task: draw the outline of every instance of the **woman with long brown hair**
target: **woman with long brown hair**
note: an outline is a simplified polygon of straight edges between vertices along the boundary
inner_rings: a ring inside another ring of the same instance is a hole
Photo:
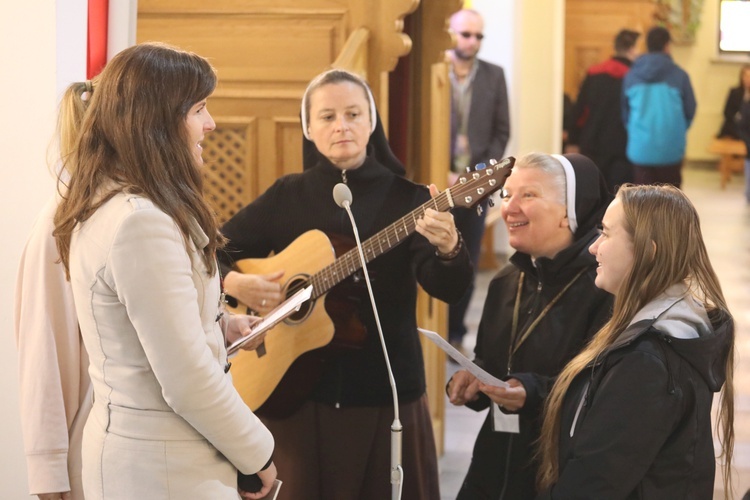
[[[733,322],[704,245],[697,212],[685,195],[673,186],[623,186],[603,217],[603,232],[590,249],[599,263],[595,285],[615,295],[614,315],[582,352],[563,369],[548,399],[540,443],[542,464],[539,475],[541,498],[652,499],[711,499],[714,487],[715,461],[711,424],[711,409],[714,393],[722,391],[718,423],[722,457],[725,495],[731,496],[731,467],[734,436],[733,425]]]
[[[252,320],[245,315],[227,320],[220,307],[220,285],[214,253],[223,244],[214,215],[202,197],[201,157],[203,136],[216,127],[205,105],[217,83],[215,71],[203,57],[160,44],[141,44],[122,51],[107,64],[94,91],[69,161],[73,174],[55,217],[55,234],[61,259],[70,278],[81,332],[89,356],[94,405],[83,432],[83,488],[86,499],[179,498],[206,499],[260,498],[269,491],[277,473],[270,458],[274,447],[272,435],[243,402],[232,385],[225,343],[247,332]],[[264,486],[258,494],[237,490],[237,470],[249,475],[257,472]]]

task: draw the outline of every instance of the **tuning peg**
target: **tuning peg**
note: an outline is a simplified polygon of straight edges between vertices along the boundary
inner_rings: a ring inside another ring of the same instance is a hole
[[[466,166],[465,169],[466,172],[468,173],[472,172],[472,167],[468,166]]]
[[[495,205],[494,199],[491,197],[489,198],[488,199],[488,206],[490,207],[494,207]]]
[[[476,207],[477,215],[480,216],[481,216],[484,210],[483,209],[482,205],[481,204]]]
[[[475,165],[474,169],[475,171],[482,170],[486,168],[486,164],[484,163],[479,163]]]
[[[494,159],[490,159],[489,162],[490,165],[493,166],[497,165],[497,160],[493,158]]]

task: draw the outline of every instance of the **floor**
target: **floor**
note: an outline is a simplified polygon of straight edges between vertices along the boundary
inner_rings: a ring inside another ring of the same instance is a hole
[[[715,270],[719,277],[725,296],[736,322],[735,415],[734,481],[736,498],[740,498],[750,487],[750,258],[750,206],[745,202],[743,177],[736,175],[723,191],[719,185],[719,174],[714,168],[688,167],[684,171],[683,189],[695,205],[701,217],[704,239]],[[451,405],[446,399],[445,452],[440,461],[441,495],[443,500],[454,500],[471,458],[471,450],[476,436],[485,416],[485,412],[477,413],[468,409]],[[477,289],[468,313],[467,322],[470,332],[464,340],[464,347],[472,350],[487,284],[495,271],[483,271],[478,276]],[[721,478],[718,472],[714,499],[724,498]],[[455,365],[448,363],[448,377],[456,370]]]

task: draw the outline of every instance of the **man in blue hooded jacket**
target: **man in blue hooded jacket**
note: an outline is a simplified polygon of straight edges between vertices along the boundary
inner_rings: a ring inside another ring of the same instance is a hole
[[[647,34],[647,53],[637,59],[624,79],[622,100],[624,124],[628,134],[626,154],[634,167],[634,183],[639,184],[669,183],[679,188],[681,184],[681,171],[686,147],[686,134],[695,114],[696,102],[690,79],[686,72],[673,62],[670,52],[671,37],[666,28],[654,27]]]

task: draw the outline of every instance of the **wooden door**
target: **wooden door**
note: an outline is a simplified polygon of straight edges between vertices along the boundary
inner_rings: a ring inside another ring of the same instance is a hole
[[[645,34],[652,25],[655,6],[654,1],[644,0],[566,0],[564,91],[575,101],[578,91],[589,67],[614,55],[613,42],[616,35],[621,29],[631,29],[642,34],[638,42],[639,52],[645,51]]]
[[[411,47],[411,40],[401,32],[403,17],[417,7],[419,0],[391,0],[387,2],[363,2],[356,0],[218,0],[210,2],[195,0],[140,0],[138,4],[137,42],[163,41],[200,54],[209,59],[219,72],[219,85],[210,102],[210,109],[217,124],[217,131],[207,136],[204,146],[207,169],[207,195],[223,221],[264,191],[280,176],[301,170],[301,150],[302,136],[299,121],[300,100],[309,80],[323,70],[349,63],[369,81],[378,104],[388,100],[387,74]],[[382,115],[387,119],[387,107],[379,106]]]

